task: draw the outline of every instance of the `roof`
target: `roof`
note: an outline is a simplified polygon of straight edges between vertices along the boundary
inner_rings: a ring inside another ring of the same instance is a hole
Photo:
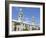
[[[30,25],[32,24],[25,21],[23,21],[24,24],[28,24]],[[17,20],[12,20],[12,21],[17,22],[21,23],[19,22],[22,22]]]
[[[31,25],[32,24],[25,21],[22,22],[25,24]],[[11,20],[15,22],[21,23],[21,21],[17,20]],[[40,24],[35,24],[35,26],[36,26]]]

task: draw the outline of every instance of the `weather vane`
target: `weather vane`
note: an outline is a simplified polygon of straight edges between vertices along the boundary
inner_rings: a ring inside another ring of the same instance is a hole
[[[22,11],[22,8],[20,8],[20,11]]]

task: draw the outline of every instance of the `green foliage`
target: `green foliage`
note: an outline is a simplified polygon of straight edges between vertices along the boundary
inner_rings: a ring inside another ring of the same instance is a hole
[[[28,31],[27,27],[25,25],[25,29],[22,30],[24,31]]]

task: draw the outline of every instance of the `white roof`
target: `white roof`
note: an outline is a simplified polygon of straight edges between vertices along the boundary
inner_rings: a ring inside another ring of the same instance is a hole
[[[25,21],[22,22],[25,24],[31,25],[32,24]],[[19,22],[20,23],[22,21],[15,20],[11,20],[15,22]],[[36,26],[40,24],[35,24],[35,26]]]
[[[23,21],[23,23],[31,25],[32,24],[25,21]],[[22,22],[17,20],[12,20],[12,21],[17,22]]]

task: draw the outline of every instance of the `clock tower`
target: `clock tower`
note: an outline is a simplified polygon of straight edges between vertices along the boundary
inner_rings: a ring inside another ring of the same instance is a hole
[[[22,8],[20,8],[20,11],[18,15],[18,21],[23,22],[23,15]]]

